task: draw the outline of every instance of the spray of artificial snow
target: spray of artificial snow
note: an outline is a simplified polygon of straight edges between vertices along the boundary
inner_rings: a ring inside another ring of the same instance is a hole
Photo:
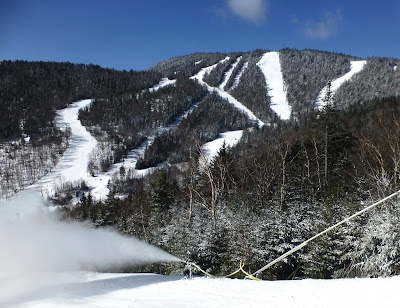
[[[174,262],[179,262],[179,259],[156,247],[135,238],[122,235],[110,229],[95,229],[78,222],[72,223],[62,222],[56,219],[54,214],[49,213],[39,192],[27,192],[6,203],[0,203],[0,272],[20,272],[94,270],[102,270],[130,265],[140,265],[153,263]]]

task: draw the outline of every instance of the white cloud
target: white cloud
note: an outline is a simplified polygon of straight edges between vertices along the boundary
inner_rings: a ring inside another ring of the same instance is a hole
[[[268,0],[228,0],[228,4],[233,13],[242,18],[250,22],[255,23],[259,23],[265,20],[267,12],[268,6]]]
[[[324,15],[321,19],[317,21],[313,20],[308,21],[304,29],[304,34],[308,37],[312,39],[320,39],[322,40],[327,39],[333,35],[337,34],[339,27],[343,19],[341,11],[339,9],[334,12],[327,10],[325,11]]]

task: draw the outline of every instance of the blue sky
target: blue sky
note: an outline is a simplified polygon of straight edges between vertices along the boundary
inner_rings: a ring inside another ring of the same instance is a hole
[[[111,1],[95,0],[4,0],[0,2],[0,59],[15,60],[67,61],[77,63],[92,63],[115,69],[136,70],[147,69],[159,61],[173,57],[201,51],[212,52],[247,51],[257,49],[266,49],[277,50],[287,47],[300,49],[307,48],[339,52],[365,58],[375,56],[400,58],[400,0],[363,1],[357,0],[210,0],[118,0]]]

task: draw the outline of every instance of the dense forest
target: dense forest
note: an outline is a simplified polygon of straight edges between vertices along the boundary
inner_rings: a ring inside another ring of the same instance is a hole
[[[144,154],[137,162],[136,169],[155,167],[147,176],[139,177],[122,168],[108,185],[110,192],[106,200],[95,200],[86,184],[67,185],[52,198],[56,204],[61,204],[65,219],[87,221],[95,227],[114,227],[124,234],[133,235],[152,243],[183,259],[192,261],[213,274],[226,274],[243,262],[247,271],[252,272],[313,235],[378,199],[400,189],[400,73],[397,67],[399,60],[382,58],[368,59],[364,69],[343,85],[335,93],[329,92],[324,99],[327,104],[322,110],[314,107],[319,92],[331,81],[345,74],[356,57],[319,51],[283,49],[279,54],[287,98],[293,109],[292,120],[284,121],[270,108],[271,98],[263,74],[257,64],[265,50],[239,53],[200,53],[166,60],[143,72],[121,72],[88,65],[4,61],[0,63],[0,143],[7,156],[2,161],[1,178],[2,190],[19,190],[25,186],[14,182],[33,182],[54,167],[68,145],[69,133],[57,128],[54,122],[56,111],[81,98],[93,98],[92,105],[80,111],[79,118],[100,143],[88,169],[93,176],[106,171],[115,163],[123,160],[129,152],[148,141]],[[263,279],[283,279],[297,277],[331,278],[338,277],[373,277],[397,274],[400,267],[400,250],[397,224],[400,218],[400,209],[396,200],[365,214],[322,238],[263,273]],[[213,160],[207,160],[202,148],[205,143],[217,139],[222,132],[244,130],[239,144],[231,148],[224,143]],[[215,65],[203,78],[210,87],[220,88],[240,102],[267,125],[262,126],[215,91],[210,90],[192,78],[200,69]],[[169,265],[162,270],[166,273],[179,273],[183,269]],[[162,77],[169,78],[171,84],[155,89]],[[25,152],[37,159],[21,160]]]
[[[160,80],[161,74],[153,71],[135,72],[137,71],[123,72],[107,69],[94,65],[48,62],[0,61],[0,142],[20,137],[22,133],[28,134],[33,138],[37,136],[42,136],[42,132],[54,128],[54,119],[56,110],[60,109],[77,100],[85,98],[107,98],[117,95],[135,95],[139,91],[152,86]]]

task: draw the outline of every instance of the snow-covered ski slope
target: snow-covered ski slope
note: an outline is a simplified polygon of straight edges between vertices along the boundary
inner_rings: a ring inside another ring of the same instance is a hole
[[[290,119],[291,111],[291,107],[287,100],[285,87],[280,64],[279,56],[279,52],[266,52],[257,64],[261,70],[264,75],[266,83],[268,89],[268,93],[271,98],[271,108],[282,120],[286,120]]]
[[[261,70],[265,77],[266,85],[268,89],[268,93],[271,97],[271,108],[282,120],[286,120],[290,119],[291,111],[291,107],[288,102],[286,96],[286,92],[279,59],[279,52],[266,52],[261,58],[257,64]],[[198,74],[190,78],[196,79],[200,83],[207,86],[210,92],[215,91],[222,97],[228,100],[233,105],[247,114],[249,118],[258,122],[259,126],[265,125],[265,123],[255,116],[254,113],[238,101],[224,89],[235,68],[239,63],[242,58],[240,55],[230,69],[224,74],[224,78],[221,84],[217,88],[211,87],[203,80],[204,76],[215,68],[219,63],[201,69]],[[229,91],[237,87],[244,70],[249,66],[247,61],[235,77],[234,83]],[[229,57],[225,58],[219,62],[229,61]]]
[[[201,147],[202,151],[202,152],[205,157],[209,162],[213,160],[218,153],[218,152],[221,148],[224,142],[225,142],[226,146],[231,147],[235,146],[240,140],[243,134],[243,130],[238,130],[236,131],[231,131],[223,133],[220,134],[219,138],[216,139],[210,142],[206,143]]]
[[[218,64],[217,62],[216,64],[203,68],[194,76],[189,77],[198,81],[201,85],[205,85],[210,93],[214,91],[218,94],[223,98],[227,99],[229,103],[233,105],[236,108],[240,110],[248,116],[252,120],[257,122],[260,127],[266,124],[258,118],[255,114],[231,95],[227,92],[221,89],[221,85],[218,87],[211,87],[203,80],[206,73],[208,73],[214,69]],[[218,63],[222,63],[230,59],[231,58],[227,57]],[[230,75],[226,73],[225,80],[229,79]],[[233,70],[229,73],[231,74]]]
[[[246,69],[248,68],[248,62],[246,62],[242,67],[234,78],[234,81],[232,87],[228,90],[231,91],[237,87],[240,81],[241,77]]]
[[[63,272],[49,273],[25,273],[10,275],[0,274],[0,284],[2,288],[0,295],[0,307],[19,308],[29,307],[34,308],[81,308],[149,307],[272,307],[277,308],[281,307],[334,308],[342,307],[377,308],[381,307],[390,308],[399,306],[398,291],[400,284],[400,277],[365,279],[298,280],[284,281],[256,281],[233,279],[217,279],[201,278],[187,279],[177,276],[164,276],[152,274],[126,274],[79,272]]]
[[[86,180],[91,187],[93,185],[98,186],[97,182],[102,180],[101,177],[89,182],[90,177],[87,169],[91,151],[97,146],[97,141],[86,129],[78,119],[79,109],[89,106],[92,101],[89,99],[73,103],[66,108],[58,111],[56,115],[56,122],[58,127],[65,130],[68,126],[71,130],[71,137],[68,149],[65,152],[61,160],[53,170],[34,184],[27,188],[29,190],[33,189],[41,191],[44,194],[48,196],[54,194],[56,187],[61,185],[66,182],[71,182],[76,183],[82,180]]]
[[[88,171],[88,165],[91,153],[97,147],[98,143],[96,139],[87,131],[78,118],[80,109],[89,106],[92,100],[88,99],[73,103],[66,108],[57,112],[56,120],[57,126],[65,130],[68,126],[71,130],[71,138],[69,146],[62,158],[55,168],[45,176],[40,179],[34,184],[27,188],[27,190],[36,190],[41,191],[44,196],[53,196],[57,188],[62,186],[66,183],[70,182],[78,186],[83,180],[89,188],[92,196],[95,200],[106,199],[109,192],[108,183],[118,172],[123,165],[126,168],[134,168],[138,159],[144,154],[146,148],[150,145],[154,138],[150,137],[138,148],[130,152],[124,161],[113,165],[107,172],[92,176]]]
[[[171,80],[167,78],[162,78],[158,84],[153,87],[149,89],[149,92],[153,92],[159,90],[161,88],[165,87],[169,85],[172,85],[176,83],[176,79]]]
[[[94,176],[89,173],[87,168],[91,153],[96,147],[98,143],[96,139],[91,135],[81,123],[78,117],[80,109],[89,106],[92,101],[89,99],[76,102],[57,112],[56,120],[57,126],[65,130],[68,126],[71,130],[71,139],[68,148],[60,161],[54,169],[35,183],[26,189],[29,190],[37,190],[42,192],[46,196],[54,195],[57,188],[68,182],[79,185],[80,181],[84,181],[89,188],[94,199],[98,200],[106,198],[109,192],[108,183],[119,170],[123,166],[127,168],[135,166],[137,161],[154,138],[150,138],[143,143],[140,147],[130,152],[125,161],[113,165],[107,172]]]
[[[333,95],[341,85],[345,82],[350,80],[353,76],[361,71],[364,67],[367,62],[366,60],[363,60],[359,61],[351,61],[351,64],[350,71],[344,75],[336,79],[331,82],[331,91]],[[318,109],[322,109],[326,104],[323,100],[325,97],[329,86],[325,86],[321,91],[318,96],[316,101],[315,104]]]
[[[81,181],[85,181],[95,199],[105,199],[109,193],[108,184],[111,179],[119,173],[120,168],[130,169],[133,176],[144,176],[154,168],[147,170],[135,170],[138,159],[144,155],[145,151],[152,143],[156,135],[177,126],[199,103],[194,104],[191,108],[178,117],[174,123],[167,127],[161,127],[144,142],[139,148],[132,150],[122,162],[113,165],[109,170],[94,177],[87,170],[91,152],[97,147],[97,141],[78,120],[79,109],[90,106],[91,100],[83,100],[74,103],[64,109],[57,112],[56,120],[58,127],[65,129],[70,126],[71,132],[70,145],[59,164],[48,174],[27,189],[40,190],[44,195],[52,195],[58,186],[62,186],[66,182],[77,184]],[[271,107],[282,119],[289,119],[291,110],[287,102],[279,61],[279,52],[266,52],[257,64],[263,72],[265,76],[272,102]],[[244,113],[251,119],[257,122],[259,126],[265,125],[255,114],[238,101],[224,89],[234,70],[243,57],[238,57],[229,70],[225,73],[222,83],[217,87],[210,87],[203,79],[205,74],[210,72],[219,64],[231,59],[228,57],[215,64],[201,69],[196,75],[191,77],[207,87],[210,92],[215,92]],[[214,141],[204,145],[203,149],[210,160],[215,156],[224,140],[232,147],[241,139],[242,131],[224,132]],[[367,61],[351,61],[351,69],[348,73],[332,82],[331,91],[335,92],[343,83],[362,70]],[[164,78],[150,90],[155,91],[165,86],[174,84],[175,80]],[[325,87],[318,97],[316,104],[320,109],[324,106],[322,99],[325,95],[326,89]],[[247,66],[247,62],[235,77],[239,83],[240,77]]]
[[[79,185],[83,180],[89,188],[94,199],[98,200],[106,198],[109,192],[108,183],[124,164],[128,166],[135,165],[139,157],[143,154],[151,139],[144,142],[140,148],[136,149],[129,154],[125,162],[114,164],[107,172],[92,176],[88,171],[88,165],[92,151],[96,148],[98,144],[97,140],[93,137],[81,123],[78,118],[80,109],[89,106],[92,100],[88,99],[72,103],[66,108],[58,111],[56,117],[57,126],[62,129],[71,128],[71,139],[68,147],[60,161],[54,169],[31,186],[26,190],[36,190],[41,191],[44,196],[53,196],[57,188],[69,182]]]
[[[234,70],[239,63],[242,58],[242,56],[239,56],[236,60],[235,62],[228,71],[224,74],[224,78],[222,82],[219,86],[218,88],[222,90],[224,90],[225,87]]]
[[[88,165],[91,153],[97,147],[98,143],[96,139],[91,135],[81,123],[78,118],[80,109],[89,106],[92,101],[89,99],[76,102],[57,112],[56,119],[57,126],[63,129],[71,128],[71,138],[69,146],[62,158],[55,168],[45,176],[40,179],[34,184],[27,188],[29,190],[35,190],[40,191],[46,196],[54,195],[57,188],[68,182],[79,185],[81,181],[85,181],[94,199],[98,200],[107,198],[109,191],[108,184],[113,177],[118,176],[120,168],[123,167],[130,172],[131,176],[138,177],[144,176],[157,168],[151,168],[143,170],[136,170],[135,168],[138,160],[143,157],[146,150],[153,142],[157,134],[165,132],[179,125],[181,121],[185,118],[198,106],[198,102],[194,104],[187,110],[183,114],[179,115],[173,123],[167,127],[160,127],[152,134],[137,148],[132,150],[123,161],[112,165],[107,172],[92,176],[87,170]]]

